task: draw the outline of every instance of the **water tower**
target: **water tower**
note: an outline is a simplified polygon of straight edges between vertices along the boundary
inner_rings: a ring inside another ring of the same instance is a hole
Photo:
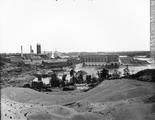
[[[41,54],[41,44],[37,44],[36,48],[37,46],[37,54]]]

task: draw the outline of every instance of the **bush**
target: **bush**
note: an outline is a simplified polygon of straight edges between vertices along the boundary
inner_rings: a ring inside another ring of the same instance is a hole
[[[137,79],[142,81],[146,81],[155,82],[155,69],[147,69],[140,71],[133,75],[131,75],[131,78]]]

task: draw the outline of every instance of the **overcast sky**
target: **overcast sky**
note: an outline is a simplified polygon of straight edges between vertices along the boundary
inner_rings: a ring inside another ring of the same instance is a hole
[[[0,52],[20,52],[20,46],[23,44],[24,52],[28,52],[31,44],[36,52],[36,43],[40,43],[42,46],[42,51],[52,51],[56,50],[61,52],[80,51],[120,51],[149,50],[149,13],[150,15],[149,8],[150,8],[149,3],[150,0],[57,0],[59,1],[53,0],[0,0]]]

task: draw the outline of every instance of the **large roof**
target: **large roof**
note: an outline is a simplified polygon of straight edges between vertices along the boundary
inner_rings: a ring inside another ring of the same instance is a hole
[[[87,55],[80,55],[80,57],[99,57],[112,56],[119,56],[117,55],[110,55],[106,54],[108,55],[102,55],[94,54],[91,54]]]
[[[50,60],[44,60],[44,62],[48,63],[52,63],[63,62],[67,62],[69,60],[65,59],[52,59]]]

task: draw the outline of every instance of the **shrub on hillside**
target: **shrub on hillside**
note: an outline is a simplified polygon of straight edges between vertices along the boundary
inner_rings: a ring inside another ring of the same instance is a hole
[[[155,82],[155,69],[146,69],[141,71],[140,71],[135,74],[131,75],[131,78],[137,79],[143,81]]]

